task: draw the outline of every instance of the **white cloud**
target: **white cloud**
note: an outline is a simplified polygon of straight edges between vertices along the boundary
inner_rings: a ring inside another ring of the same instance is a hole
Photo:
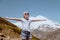
[[[56,28],[60,28],[60,26],[58,26],[54,25],[58,22],[52,22],[54,21],[50,20],[47,18],[43,16],[37,15],[39,16],[34,17],[30,16],[29,18],[32,20],[35,19],[33,20],[39,19],[37,20],[42,20],[46,19],[48,21],[44,21],[34,22],[31,23],[31,29],[35,29],[39,27],[39,25],[45,24],[49,24],[51,27]],[[19,28],[22,28],[22,26],[21,22],[17,22],[13,24],[17,25]]]

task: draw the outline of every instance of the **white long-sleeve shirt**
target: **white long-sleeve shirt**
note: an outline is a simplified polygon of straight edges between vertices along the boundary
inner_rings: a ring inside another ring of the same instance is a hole
[[[31,22],[30,18],[29,20],[27,20],[23,18],[22,21],[22,30],[25,30],[30,31],[30,26]]]

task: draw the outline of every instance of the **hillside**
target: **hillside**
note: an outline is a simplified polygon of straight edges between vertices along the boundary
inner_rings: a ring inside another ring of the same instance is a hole
[[[6,20],[1,17],[0,18],[0,40],[21,40],[20,33],[21,35],[21,30],[23,29],[20,29],[15,25]],[[41,40],[37,38],[33,36],[32,40]]]

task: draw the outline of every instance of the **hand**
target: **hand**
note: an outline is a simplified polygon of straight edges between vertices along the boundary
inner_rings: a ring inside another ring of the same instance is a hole
[[[5,17],[5,19],[8,19],[10,17]]]

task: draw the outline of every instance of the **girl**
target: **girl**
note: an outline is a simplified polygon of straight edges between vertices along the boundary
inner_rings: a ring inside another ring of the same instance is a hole
[[[22,29],[21,36],[22,40],[32,40],[32,34],[31,36],[30,26],[31,22],[42,21],[47,21],[45,20],[30,20],[29,17],[29,12],[24,12],[23,17],[23,19],[18,18],[20,19],[16,18],[4,18],[6,19],[19,21],[22,23],[23,28]]]

